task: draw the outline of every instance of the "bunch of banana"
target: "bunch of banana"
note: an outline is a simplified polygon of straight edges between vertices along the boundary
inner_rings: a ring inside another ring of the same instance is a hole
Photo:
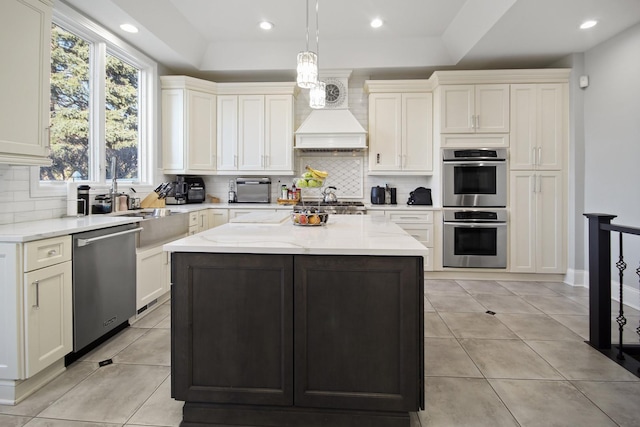
[[[324,179],[328,176],[328,172],[326,171],[322,171],[311,168],[308,164],[306,167],[307,172],[308,171],[311,172],[314,178],[321,179],[323,180]]]

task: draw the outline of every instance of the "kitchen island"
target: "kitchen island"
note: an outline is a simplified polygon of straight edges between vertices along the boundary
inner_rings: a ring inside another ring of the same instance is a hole
[[[423,261],[427,249],[399,227],[382,217],[358,216],[330,216],[327,226],[296,226],[283,216],[284,221],[260,219],[261,223],[230,223],[165,245],[164,250],[172,252],[172,397],[185,402],[181,426],[364,426],[408,427],[410,413],[424,406],[423,339]]]

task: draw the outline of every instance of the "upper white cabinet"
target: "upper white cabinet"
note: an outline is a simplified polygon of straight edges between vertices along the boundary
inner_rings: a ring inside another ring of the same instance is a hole
[[[162,84],[162,128],[163,150],[163,172],[173,174],[211,174],[216,172],[216,112],[217,104],[215,92],[216,84],[183,76],[162,76],[161,80]]]
[[[564,166],[564,151],[567,139],[566,133],[567,125],[567,84],[513,84],[511,88],[511,145],[510,166],[512,170],[562,170]]]
[[[440,87],[440,133],[509,133],[509,84],[490,84],[468,85],[444,85]]]
[[[27,165],[50,165],[49,148],[50,47],[52,3],[46,0],[5,0],[0,15],[0,55],[4,64],[0,81],[0,91],[5,101],[0,103],[0,163]]]
[[[377,174],[417,174],[432,173],[433,169],[433,104],[432,93],[420,92],[413,93],[370,93],[369,98],[369,172]]]
[[[219,173],[227,172],[248,174],[268,172],[282,174],[293,174],[293,130],[294,99],[292,94],[246,94],[242,95],[218,95],[218,161],[217,168]]]

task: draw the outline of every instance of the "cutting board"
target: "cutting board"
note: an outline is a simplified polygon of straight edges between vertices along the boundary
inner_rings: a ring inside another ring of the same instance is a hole
[[[248,224],[256,224],[273,225],[277,225],[282,223],[290,218],[291,212],[289,211],[265,212],[258,211],[247,214],[245,214],[229,220],[229,223]]]

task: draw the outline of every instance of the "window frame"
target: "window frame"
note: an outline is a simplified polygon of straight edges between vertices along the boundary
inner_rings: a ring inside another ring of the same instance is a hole
[[[90,49],[91,111],[90,135],[89,180],[81,182],[96,188],[108,188],[110,183],[106,179],[106,172],[108,165],[105,147],[105,105],[106,53],[115,56],[139,69],[140,73],[138,88],[139,92],[138,129],[139,149],[138,180],[118,180],[128,186],[134,186],[143,190],[147,187],[152,188],[158,147],[154,142],[157,138],[158,96],[158,63],[122,40],[109,31],[65,4],[58,2],[54,8],[52,22],[60,26],[84,39],[92,45]],[[30,170],[30,196],[35,197],[46,197],[66,195],[66,181],[40,181],[40,166],[32,166]]]

